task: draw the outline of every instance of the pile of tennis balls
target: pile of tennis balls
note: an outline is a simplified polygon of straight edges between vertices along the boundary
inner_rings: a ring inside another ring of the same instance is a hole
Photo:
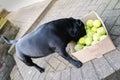
[[[78,51],[86,48],[97,43],[105,38],[107,35],[105,28],[103,27],[101,21],[97,19],[98,20],[87,20],[85,27],[86,31],[87,34],[83,37],[81,37],[77,43],[74,48],[76,50],[74,51]]]

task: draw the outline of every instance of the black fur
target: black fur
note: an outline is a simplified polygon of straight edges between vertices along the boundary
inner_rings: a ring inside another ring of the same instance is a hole
[[[39,66],[32,62],[31,58],[35,58],[44,57],[52,53],[56,52],[65,59],[74,65],[79,68],[80,67],[82,66],[82,63],[79,61],[72,59],[66,51],[65,49],[68,43],[72,40],[76,42],[78,41],[80,37],[83,37],[86,33],[84,26],[84,25],[80,20],[72,18],[62,18],[64,19],[60,19],[49,22],[42,25],[38,28],[32,32],[26,35],[22,38],[18,40],[11,40],[7,39],[5,36],[1,37],[9,44],[15,44],[16,48],[16,53],[17,57],[27,65],[29,66],[33,66],[41,72],[44,72],[44,68],[39,67]]]

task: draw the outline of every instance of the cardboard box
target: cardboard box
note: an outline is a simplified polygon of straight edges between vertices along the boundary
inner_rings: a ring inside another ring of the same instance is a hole
[[[102,40],[99,42],[89,47],[79,51],[75,52],[72,51],[72,55],[82,62],[84,63],[93,59],[98,58],[104,54],[110,51],[115,49],[115,47],[109,36],[108,32],[103,22],[99,16],[98,16],[96,12],[93,11],[83,17],[81,19],[84,24],[85,24],[87,20],[91,19],[96,20],[94,19],[98,19],[102,22],[102,26],[105,27],[107,33],[107,37]],[[71,47],[72,49],[70,50],[72,50],[74,46],[72,44]]]

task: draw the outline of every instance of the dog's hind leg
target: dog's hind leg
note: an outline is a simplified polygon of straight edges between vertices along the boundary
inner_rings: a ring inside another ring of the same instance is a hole
[[[32,66],[36,68],[37,70],[41,72],[41,73],[45,71],[45,69],[41,67],[40,68],[37,64],[33,63],[32,59],[30,59],[32,58],[25,55],[18,51],[16,51],[17,53],[17,57],[28,66]]]

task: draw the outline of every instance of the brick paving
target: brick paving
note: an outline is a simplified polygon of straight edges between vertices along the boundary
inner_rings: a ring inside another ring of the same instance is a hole
[[[68,17],[80,18],[86,14],[93,10],[97,12],[100,16],[104,22],[106,26],[111,38],[117,49],[106,54],[102,57],[101,58],[92,60],[84,64],[83,67],[78,69],[74,67],[74,66],[70,64],[56,53],[44,58],[34,59],[34,63],[35,62],[39,65],[46,68],[46,71],[43,73],[42,74],[40,73],[35,69],[31,67],[29,67],[25,65],[19,60],[15,57],[16,62],[23,80],[120,80],[120,39],[120,31],[119,33],[120,27],[120,0],[56,0],[56,1],[54,4],[46,14],[41,20],[38,25],[45,23],[49,21],[61,18]]]

